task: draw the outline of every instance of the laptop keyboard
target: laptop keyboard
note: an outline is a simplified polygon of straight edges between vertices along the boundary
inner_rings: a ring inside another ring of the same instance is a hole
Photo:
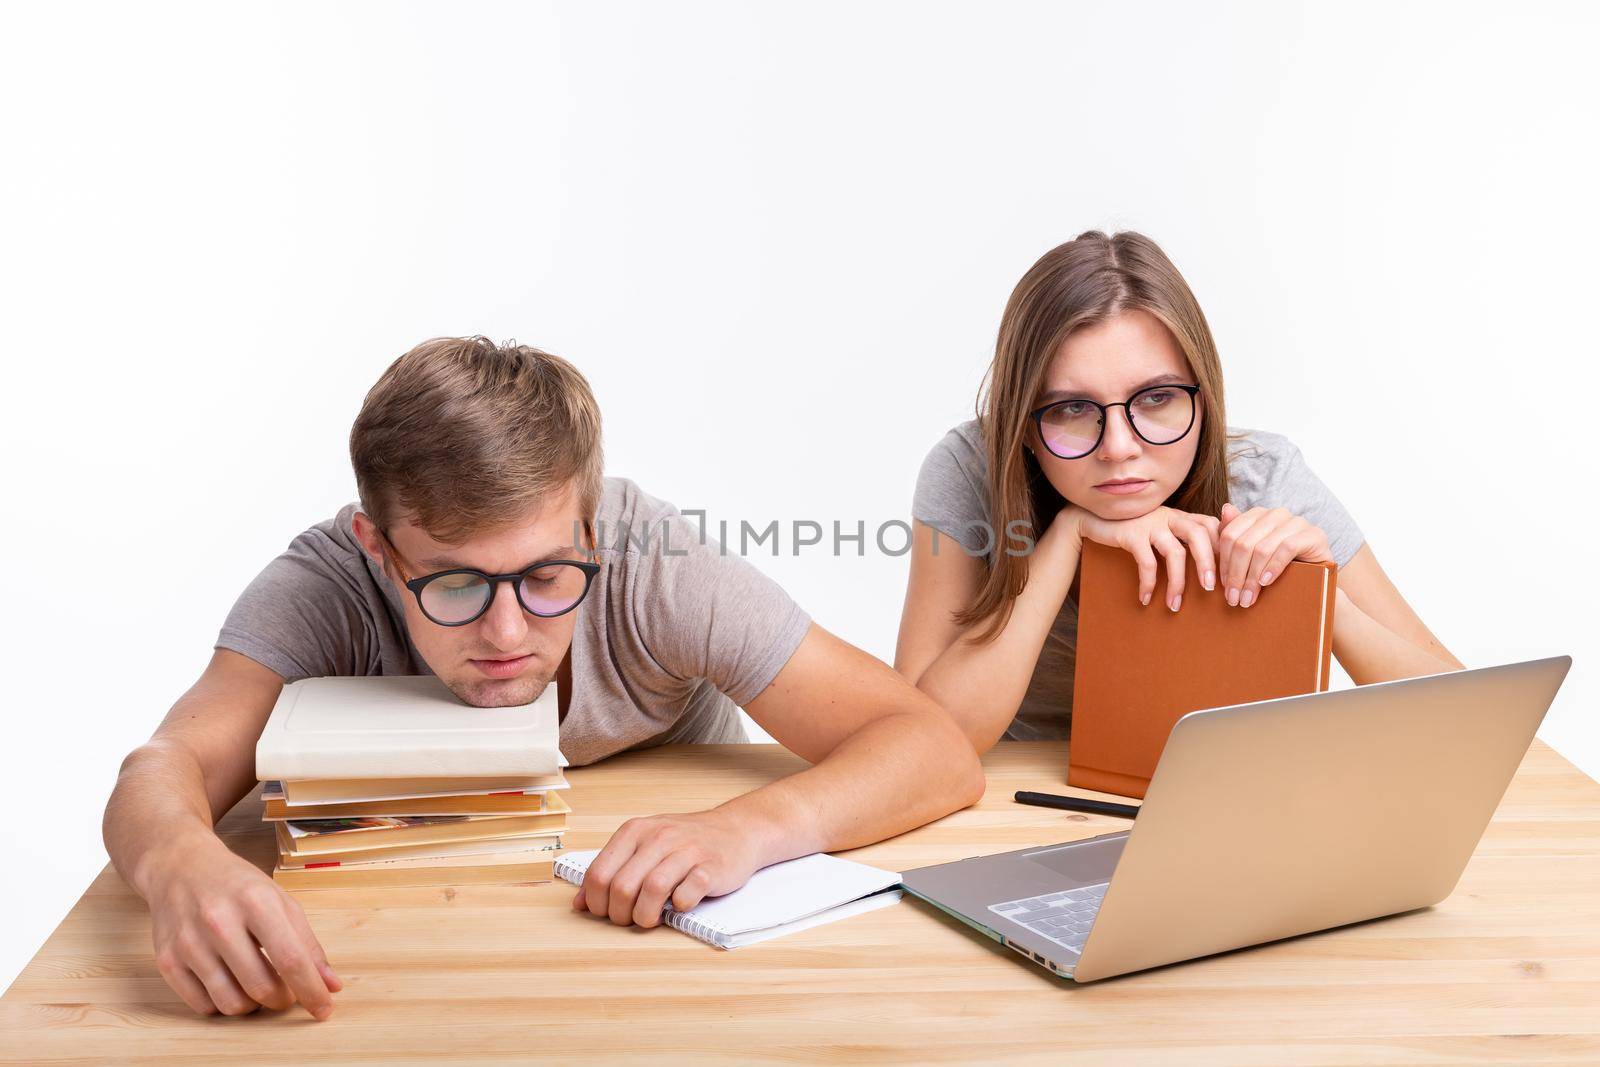
[[[1060,946],[1080,954],[1096,913],[1100,906],[1109,882],[1096,885],[1049,893],[1023,899],[988,905],[989,910],[1026,927]]]

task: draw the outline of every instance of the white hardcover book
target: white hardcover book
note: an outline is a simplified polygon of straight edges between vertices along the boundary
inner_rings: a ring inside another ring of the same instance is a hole
[[[826,854],[819,853],[771,865],[756,872],[743,887],[725,895],[706,899],[688,911],[678,912],[668,904],[663,914],[664,923],[716,947],[730,950],[897,903],[901,896],[899,873],[886,871]],[[580,886],[587,869],[599,850],[569,852],[555,863],[555,876]]]
[[[258,779],[528,778],[555,774],[564,763],[559,753],[557,689],[553,681],[532,703],[510,707],[479,708],[465,705],[435,676],[334,677],[309,678],[284,686],[255,749]]]

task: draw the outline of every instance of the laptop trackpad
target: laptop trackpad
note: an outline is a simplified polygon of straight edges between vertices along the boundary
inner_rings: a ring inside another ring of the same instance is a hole
[[[1109,880],[1127,839],[1126,834],[1119,834],[1112,840],[1094,840],[1044,848],[1026,854],[1026,858],[1056,873],[1067,876],[1084,884],[1096,884]]]

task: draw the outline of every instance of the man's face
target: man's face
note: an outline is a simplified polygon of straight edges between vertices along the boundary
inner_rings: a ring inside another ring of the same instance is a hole
[[[405,587],[399,570],[370,519],[359,512],[354,519],[355,534],[399,589],[409,635],[429,667],[465,704],[484,707],[511,706],[533,702],[551,681],[570,646],[578,609],[550,619],[533,615],[523,610],[511,583],[496,583],[490,607],[479,617],[466,625],[444,627],[422,614],[415,595]],[[576,490],[570,483],[559,499],[550,499],[542,508],[497,531],[474,536],[458,546],[437,541],[408,518],[397,520],[386,532],[407,578],[414,579],[458,567],[469,567],[491,574],[517,573],[537,562],[555,559],[591,559],[587,545],[575,545],[574,533],[584,528]]]

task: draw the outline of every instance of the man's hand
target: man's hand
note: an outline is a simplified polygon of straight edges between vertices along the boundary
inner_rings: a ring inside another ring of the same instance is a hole
[[[657,926],[669,898],[675,911],[687,911],[706,897],[723,895],[742,886],[755,871],[766,865],[758,848],[759,833],[739,824],[738,818],[720,810],[630,819],[621,826],[589,866],[573,902],[574,909],[604,916],[621,925]]]
[[[978,801],[986,784],[976,753],[957,723],[933,700],[884,663],[838,639],[812,621],[803,640],[769,685],[745,706],[754,723],[811,766],[736,797],[709,811],[629,820],[623,824],[589,866],[572,906],[623,924],[658,925],[665,903],[680,911],[743,886],[758,869],[798,856],[851,849],[896,835]]]
[[[213,839],[213,843],[152,857],[145,882],[151,913],[156,963],[164,979],[194,1011],[204,1014],[244,1015],[262,1006],[282,1010],[298,1001],[319,1022],[333,1011],[332,994],[343,988],[298,903],[261,871]]]

